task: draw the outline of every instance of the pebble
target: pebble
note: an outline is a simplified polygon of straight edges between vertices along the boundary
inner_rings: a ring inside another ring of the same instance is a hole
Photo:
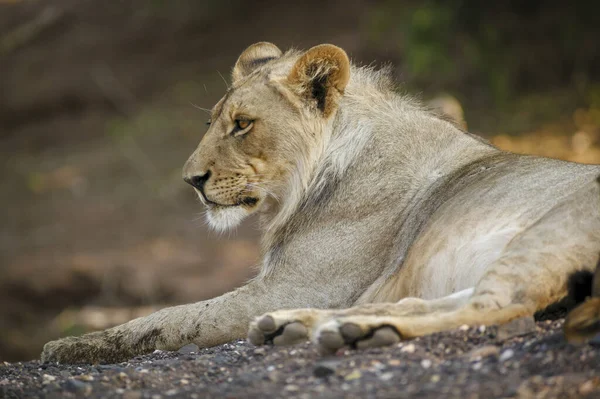
[[[500,355],[499,360],[501,362],[503,362],[510,359],[514,356],[514,351],[511,349],[507,349]]]
[[[499,326],[496,337],[496,341],[504,341],[516,337],[526,335],[532,333],[536,331],[536,324],[533,317],[524,317],[513,320],[510,322]]]
[[[84,382],[74,379],[68,379],[65,384],[65,388],[70,391],[73,392],[82,392],[87,393],[91,392],[92,389],[90,385]]]
[[[283,388],[287,391],[294,392],[299,390],[300,389],[299,386],[290,384],[291,385],[287,385]]]
[[[414,353],[416,349],[415,345],[411,343],[405,346],[401,349],[401,352],[406,353]]]
[[[199,351],[199,347],[197,345],[193,344],[187,344],[179,349],[178,352],[180,354],[185,354],[196,353]]]
[[[593,380],[588,380],[579,386],[578,392],[582,395],[587,395],[594,391],[595,387],[599,384],[593,382],[595,381]]]
[[[433,362],[429,359],[423,359],[421,362],[421,367],[423,367],[425,369],[429,369],[431,367],[432,363]]]
[[[397,359],[392,359],[388,361],[388,365],[393,366],[399,366],[401,365],[401,361]]]
[[[78,380],[79,379],[83,381],[90,382],[95,380],[93,376],[85,374],[81,374],[83,375],[78,376]]]
[[[360,371],[356,370],[354,370],[354,371],[344,377],[344,378],[346,381],[350,381],[354,380],[359,379],[362,377],[362,373]]]
[[[461,331],[467,331],[469,330],[469,326],[465,324],[465,325],[460,326],[459,329]]]
[[[391,372],[387,372],[382,374],[379,376],[379,379],[383,381],[387,381],[391,380],[394,376],[395,375]]]
[[[328,376],[334,374],[340,362],[334,361],[322,361],[317,364],[313,370],[313,375],[316,377],[323,378]]]
[[[430,381],[433,383],[436,383],[440,381],[441,377],[439,376],[441,375],[435,374],[431,377]]]
[[[122,399],[141,399],[142,397],[142,392],[140,391],[127,391],[123,394]]]
[[[258,347],[260,348],[256,348],[253,353],[254,353],[254,355],[264,356],[266,353],[266,349],[263,347]]]
[[[45,374],[44,373],[42,377],[43,379],[43,384],[47,384],[56,380],[56,377],[51,375]]]
[[[491,356],[496,356],[498,355],[500,351],[498,347],[493,345],[486,345],[479,348],[477,348],[471,351],[469,357],[471,361],[477,361],[482,359],[483,358]]]

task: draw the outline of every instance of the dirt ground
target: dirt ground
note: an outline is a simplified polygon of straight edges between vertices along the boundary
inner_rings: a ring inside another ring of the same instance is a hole
[[[206,350],[187,346],[176,352],[157,351],[150,355],[136,357],[125,363],[109,365],[73,365],[41,364],[36,361],[0,365],[0,396],[7,398],[43,397],[48,398],[157,398],[172,397],[199,398],[268,398],[275,397],[298,398],[479,398],[503,397],[508,398],[596,398],[600,396],[600,346],[575,346],[565,343],[560,321],[542,321],[522,335],[511,338],[502,327],[466,327],[401,343],[391,348],[370,349],[365,351],[341,350],[334,356],[321,357],[310,343],[287,348],[255,347],[244,341],[236,341]]]

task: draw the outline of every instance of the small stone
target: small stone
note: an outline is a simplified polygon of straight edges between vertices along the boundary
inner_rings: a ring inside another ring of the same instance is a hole
[[[439,376],[441,375],[435,374],[431,377],[430,381],[433,383],[436,383],[440,381],[441,377]]]
[[[486,327],[485,325],[481,325],[478,327],[478,331],[481,333],[484,333],[486,331]]]
[[[401,365],[401,361],[397,359],[392,359],[388,361],[388,365],[393,366],[399,366]]]
[[[476,371],[481,369],[482,368],[482,364],[481,362],[477,362],[473,364],[472,369]]]
[[[395,375],[391,372],[387,372],[382,374],[379,376],[379,379],[383,381],[387,381],[391,380],[394,376]]]
[[[180,382],[181,385],[187,385],[189,384],[189,380],[185,379],[181,379]]]
[[[262,356],[266,355],[266,349],[263,347],[259,347],[255,349],[253,353],[254,353],[254,355]]]
[[[401,349],[401,352],[406,353],[414,353],[416,349],[415,345],[411,343],[405,346]]]
[[[141,399],[142,397],[142,392],[140,391],[127,391],[123,394],[122,399]]]
[[[350,381],[354,380],[359,379],[362,377],[362,373],[360,371],[356,370],[353,371],[353,372],[345,376],[344,378],[346,381]]]
[[[129,377],[126,373],[122,372],[120,372],[117,376],[120,380],[125,381],[129,379]]]
[[[493,356],[497,356],[499,353],[499,349],[497,346],[491,345],[486,345],[479,348],[477,348],[470,352],[469,357],[471,362],[472,361],[478,361],[486,357]]]
[[[294,392],[299,390],[300,389],[298,385],[289,384],[291,385],[286,385],[284,389],[287,391]]]
[[[199,351],[199,347],[197,345],[193,344],[187,344],[179,349],[178,352],[180,354],[184,354],[186,355],[192,353],[196,353]]]
[[[589,380],[580,385],[580,386],[578,390],[579,394],[583,395],[587,395],[594,391],[595,387],[599,384],[596,382],[595,384],[594,380]]]
[[[90,375],[83,374],[79,376],[78,375],[78,379],[82,380],[83,381],[89,382],[94,381],[94,377]]]
[[[600,333],[598,334],[597,334],[592,338],[590,339],[588,343],[592,346],[596,347],[600,347]]]
[[[65,384],[65,385],[66,390],[73,392],[87,393],[91,392],[92,389],[90,385],[78,380],[74,379],[68,379]]]
[[[465,324],[466,325],[461,325],[459,328],[460,331],[465,331],[469,330],[469,326]]]
[[[513,320],[510,322],[499,326],[496,338],[497,341],[504,341],[516,337],[526,335],[532,333],[536,331],[536,324],[533,317],[524,317]]]
[[[425,369],[429,369],[431,367],[432,363],[433,362],[429,359],[423,359],[421,362],[421,367],[423,367]]]
[[[47,384],[56,380],[56,377],[51,375],[45,374],[43,374],[43,383],[46,384]]]
[[[121,395],[125,393],[125,389],[121,388],[118,388],[114,391],[118,394]]]
[[[70,372],[66,370],[62,370],[61,372],[60,370],[60,375],[65,378],[71,377],[71,373]]]
[[[507,349],[500,355],[499,360],[501,362],[503,362],[510,359],[514,356],[514,351],[511,349]]]
[[[322,361],[318,363],[317,364],[313,371],[313,375],[316,377],[322,378],[326,377],[335,373],[335,371],[339,364],[339,362],[335,361]]]
[[[170,389],[165,392],[165,395],[169,396],[173,396],[177,394],[178,392],[178,390],[176,389]]]

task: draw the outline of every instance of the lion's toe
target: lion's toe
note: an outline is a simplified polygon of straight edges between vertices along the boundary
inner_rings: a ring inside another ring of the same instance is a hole
[[[329,321],[321,326],[316,335],[316,342],[321,352],[326,353],[334,352],[343,347],[347,346],[352,348],[361,349],[376,347],[389,346],[400,342],[402,338],[395,328],[388,325],[381,325],[351,320],[342,320]]]

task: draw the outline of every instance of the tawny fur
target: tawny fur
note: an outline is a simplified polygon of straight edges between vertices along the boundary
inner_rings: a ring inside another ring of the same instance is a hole
[[[465,324],[495,324],[532,313],[565,295],[567,276],[575,270],[592,268],[600,250],[600,190],[594,178],[600,174],[600,167],[506,153],[427,111],[418,102],[397,93],[387,71],[351,65],[342,49],[326,44],[309,50],[281,52],[271,43],[258,43],[242,53],[233,71],[233,85],[213,110],[209,130],[184,167],[184,177],[191,182],[206,181],[195,189],[208,207],[208,222],[216,229],[229,229],[254,212],[261,215],[263,263],[257,277],[241,288],[212,300],[170,308],[99,333],[47,343],[41,359],[65,362],[111,362],[156,349],[174,349],[191,342],[205,348],[249,335],[253,343],[288,344],[311,338],[326,351],[345,345],[360,347],[380,345]],[[240,131],[239,120],[251,122]]]

